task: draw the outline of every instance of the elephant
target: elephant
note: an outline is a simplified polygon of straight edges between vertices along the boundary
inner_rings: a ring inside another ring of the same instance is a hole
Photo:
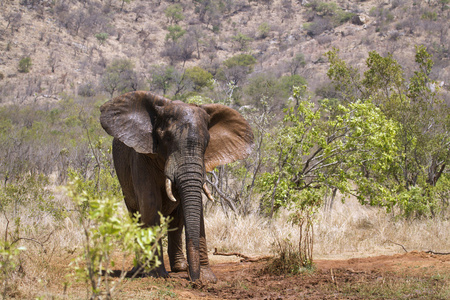
[[[159,211],[163,216],[170,216],[173,220],[169,223],[168,242],[168,253],[171,271],[176,272],[187,271],[190,280],[194,282],[198,280],[205,281],[218,282],[209,265],[206,240],[202,201],[202,191],[210,196],[205,184],[206,173],[211,171],[217,166],[246,158],[253,149],[253,132],[248,122],[235,110],[220,104],[208,104],[200,105],[188,104],[181,101],[173,101],[148,91],[137,91],[127,93],[109,100],[100,107],[100,122],[104,130],[113,137],[112,153],[114,165],[128,211],[132,214],[139,212],[142,226],[151,226],[158,225],[160,221]],[[153,271],[157,277],[170,277],[164,265],[162,248],[158,255],[161,265]],[[185,226],[185,240],[187,261],[182,248],[182,233]]]

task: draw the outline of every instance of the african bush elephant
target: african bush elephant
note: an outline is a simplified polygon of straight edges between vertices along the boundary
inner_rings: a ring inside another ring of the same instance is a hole
[[[168,235],[168,252],[171,270],[177,272],[187,270],[191,281],[201,280],[216,282],[216,278],[209,266],[205,233],[202,202],[202,190],[204,186],[206,172],[213,170],[216,166],[245,158],[251,151],[253,144],[253,132],[247,121],[235,110],[219,104],[207,104],[199,106],[170,100],[150,92],[136,91],[114,98],[101,106],[101,124],[107,133],[113,136],[113,158],[116,171],[123,192],[126,205],[130,213],[139,212],[143,223],[148,226],[160,224],[158,210],[165,216],[171,216],[174,220],[168,225],[171,230]],[[185,225],[187,263],[182,250],[182,231]],[[168,276],[163,263],[155,271],[156,275],[164,277]],[[162,250],[159,259],[163,262]]]

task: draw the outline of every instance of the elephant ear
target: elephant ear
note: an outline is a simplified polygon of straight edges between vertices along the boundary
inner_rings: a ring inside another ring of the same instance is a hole
[[[171,102],[170,100],[156,95],[150,92],[139,91],[137,92],[131,92],[117,97],[107,102],[100,107],[101,114],[100,119],[101,124],[107,133],[116,138],[139,153],[143,153],[147,154],[155,152],[152,132],[158,106],[163,106]]]
[[[235,110],[220,104],[207,104],[201,106],[210,116],[209,130],[210,136],[210,140],[207,148],[205,152],[205,167],[207,172],[211,171],[217,166],[221,165],[245,158],[251,153],[253,146],[253,132],[248,122]]]

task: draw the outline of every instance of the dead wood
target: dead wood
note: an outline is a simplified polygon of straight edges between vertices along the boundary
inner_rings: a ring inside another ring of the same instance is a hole
[[[218,252],[216,247],[215,249],[214,247],[214,251],[213,255],[228,256],[233,256],[242,257],[241,262],[256,262],[270,259],[273,256],[269,256],[251,257],[238,252],[227,252],[229,253],[222,252]]]

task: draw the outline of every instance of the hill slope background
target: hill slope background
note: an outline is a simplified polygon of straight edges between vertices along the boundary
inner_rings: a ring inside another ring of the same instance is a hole
[[[362,70],[369,51],[376,51],[383,56],[391,52],[408,73],[414,61],[414,45],[424,44],[434,56],[435,65],[432,77],[448,86],[450,75],[449,9],[445,1],[302,1],[280,0],[252,1],[220,1],[216,0],[194,1],[44,1],[21,0],[17,1],[2,1],[0,23],[0,103],[19,103],[49,99],[59,99],[61,93],[87,95],[106,93],[102,79],[114,60],[125,59],[132,63],[133,86],[126,89],[150,89],[165,93],[170,97],[182,97],[174,86],[164,92],[154,81],[154,73],[171,65],[182,75],[187,68],[199,66],[208,71],[217,79],[225,83],[238,76],[221,73],[224,61],[238,54],[250,54],[257,60],[250,74],[239,75],[237,85],[243,87],[251,77],[260,74],[276,75],[297,74],[305,78],[312,92],[327,86],[327,61],[323,54],[334,47],[340,49],[340,56],[350,64]],[[29,70],[19,72],[19,61],[28,56],[32,64]],[[295,60],[298,55],[302,57],[301,63]],[[193,90],[187,86],[182,92]]]

